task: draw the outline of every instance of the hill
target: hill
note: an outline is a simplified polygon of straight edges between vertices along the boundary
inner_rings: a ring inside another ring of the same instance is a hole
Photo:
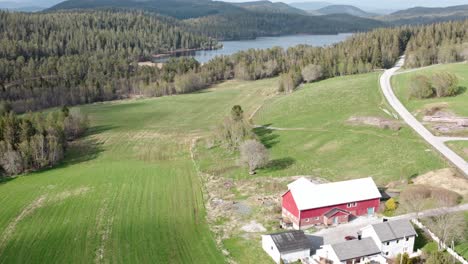
[[[72,9],[107,9],[111,8],[145,10],[143,11],[152,12],[181,19],[193,18],[226,13],[241,12],[245,11],[243,8],[227,3],[219,1],[203,0],[149,0],[145,1],[135,0],[67,0],[48,9],[47,11],[52,11]]]
[[[331,5],[319,9],[314,11],[316,12],[324,15],[335,14],[346,14],[359,17],[371,17],[376,15],[371,13],[366,12],[361,9],[354,6],[348,5]]]
[[[439,8],[419,7],[412,8],[395,12],[389,15],[384,16],[380,17],[381,20],[390,22],[397,25],[410,24],[426,24],[438,22],[458,20],[463,20],[468,18],[468,5],[458,5],[460,6],[443,7]]]
[[[310,16],[297,9],[281,3],[272,3],[268,1],[251,2],[236,4],[206,0],[150,0],[146,1],[128,0],[68,0],[49,9],[49,12],[61,10],[76,9],[112,9],[122,10],[135,9],[170,16],[182,20],[180,25],[196,33],[224,40],[247,39],[263,36],[272,36],[301,33],[308,34],[334,34],[344,32],[364,31],[386,25],[385,22],[355,17],[346,16],[338,20],[334,18]]]
[[[233,3],[233,4],[251,11],[259,12],[280,13],[295,14],[308,15],[306,14],[308,13],[303,10],[296,8],[284,3],[280,2],[275,2],[275,3],[268,1],[251,1],[253,2]]]
[[[332,3],[328,2],[317,2],[313,1],[315,2],[294,2],[289,4],[290,6],[307,11],[315,10],[328,6],[333,5]]]

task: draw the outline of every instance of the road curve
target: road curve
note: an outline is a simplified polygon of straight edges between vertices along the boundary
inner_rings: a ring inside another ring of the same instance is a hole
[[[391,77],[401,68],[404,63],[404,56],[399,59],[399,60],[394,67],[384,72],[380,79],[380,85],[384,95],[389,103],[407,124],[411,127],[422,137],[456,167],[468,177],[468,163],[461,157],[445,145],[444,140],[435,136],[418,121],[404,106],[395,95],[391,85]]]

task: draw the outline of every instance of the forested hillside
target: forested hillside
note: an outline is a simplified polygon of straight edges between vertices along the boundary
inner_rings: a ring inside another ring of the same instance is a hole
[[[273,36],[291,34],[334,34],[342,32],[351,32],[366,31],[387,25],[379,21],[347,15],[308,16],[304,15],[285,13],[278,13],[273,15],[265,12],[259,13],[245,12],[247,13],[238,13],[208,16],[186,20],[184,21],[190,31],[220,39],[228,40],[237,39],[248,39],[263,36]]]
[[[0,12],[0,99],[11,102],[14,109],[19,112],[60,105],[71,105],[119,98],[130,93],[131,86],[130,77],[140,74],[135,64],[139,59],[154,54],[178,49],[209,48],[216,44],[214,40],[183,31],[160,18],[135,12],[129,13],[106,12],[30,14]]]
[[[326,16],[311,16],[306,13],[282,3],[273,3],[266,1],[249,2],[242,4],[235,4],[217,1],[205,0],[149,0],[145,1],[129,0],[69,0],[52,7],[48,11],[79,9],[110,9],[123,11],[128,10],[143,10],[150,13],[154,13],[179,19],[180,25],[198,34],[215,37],[219,40],[250,39],[259,36],[272,36],[288,34],[307,33],[311,34],[320,33],[333,34],[341,32],[349,32],[366,31],[373,28],[385,26],[385,22],[357,17],[347,16],[337,21],[334,17],[330,18]]]
[[[329,47],[298,46],[285,50],[278,48],[263,50],[250,50],[223,57],[219,57],[203,65],[192,59],[172,59],[161,69],[155,67],[137,66],[138,60],[153,53],[179,48],[211,47],[214,41],[182,31],[161,21],[156,17],[139,13],[100,12],[80,13],[39,14],[31,15],[24,14],[12,16],[8,13],[0,13],[1,25],[0,58],[1,80],[0,101],[9,104],[17,113],[55,106],[79,104],[139,96],[158,96],[190,92],[205,88],[214,83],[233,78],[253,80],[275,76],[282,74],[287,90],[291,90],[302,81],[301,71],[307,66],[315,64],[320,71],[320,78],[367,72],[377,69],[391,67],[398,57],[406,52],[408,56],[408,67],[421,66],[439,62],[450,62],[463,59],[467,52],[468,22],[453,22],[435,25],[378,29],[370,32],[357,34],[346,41]]]

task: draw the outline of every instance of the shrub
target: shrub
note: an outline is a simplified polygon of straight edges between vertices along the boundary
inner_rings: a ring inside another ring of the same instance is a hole
[[[459,89],[458,84],[458,78],[454,74],[446,72],[441,72],[443,73],[437,73],[433,75],[432,80],[432,86],[434,90],[437,97],[444,97],[453,96],[457,94]]]
[[[409,86],[410,86],[410,98],[422,99],[431,97],[434,95],[434,91],[432,87],[431,82],[429,78],[423,75],[417,75],[412,78],[411,78]]]
[[[391,211],[395,211],[397,208],[397,204],[394,198],[391,198],[385,202],[385,206],[386,210]]]

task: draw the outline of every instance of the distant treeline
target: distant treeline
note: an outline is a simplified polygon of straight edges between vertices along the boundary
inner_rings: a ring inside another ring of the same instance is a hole
[[[450,22],[426,26],[413,26],[377,29],[370,32],[356,34],[346,41],[327,47],[298,46],[284,50],[280,48],[243,51],[230,56],[218,57],[203,65],[192,59],[183,58],[170,60],[162,69],[148,66],[138,67],[137,62],[142,56],[162,50],[154,41],[155,34],[162,37],[164,45],[175,44],[164,48],[201,46],[214,44],[208,39],[199,38],[194,42],[187,42],[191,35],[170,27],[158,30],[159,21],[139,13],[122,13],[90,12],[92,13],[22,14],[14,15],[1,12],[0,39],[0,101],[5,101],[17,112],[24,112],[53,106],[70,105],[125,98],[133,96],[159,96],[190,92],[205,88],[215,83],[233,78],[253,80],[281,75],[287,80],[287,86],[294,86],[301,82],[304,67],[319,69],[321,78],[368,72],[381,68],[390,68],[400,55],[407,53],[409,67],[422,66],[438,62],[450,62],[463,59],[467,52],[464,43],[468,41],[468,22]],[[177,36],[187,36],[176,41],[163,33],[172,31]],[[57,42],[56,31],[69,36]],[[41,26],[30,25],[31,20],[43,21]],[[39,28],[48,28],[50,23],[54,25],[54,30],[44,30]],[[83,31],[86,42],[79,41]],[[13,44],[23,47],[18,50]],[[69,22],[74,26],[66,26]]]
[[[67,141],[74,140],[83,134],[86,130],[88,124],[87,117],[76,111],[70,111],[65,107],[60,111],[51,112],[46,115],[42,113],[29,114],[19,117],[14,113],[4,104],[0,104],[0,178],[4,175],[10,176],[55,165],[63,159]]]

